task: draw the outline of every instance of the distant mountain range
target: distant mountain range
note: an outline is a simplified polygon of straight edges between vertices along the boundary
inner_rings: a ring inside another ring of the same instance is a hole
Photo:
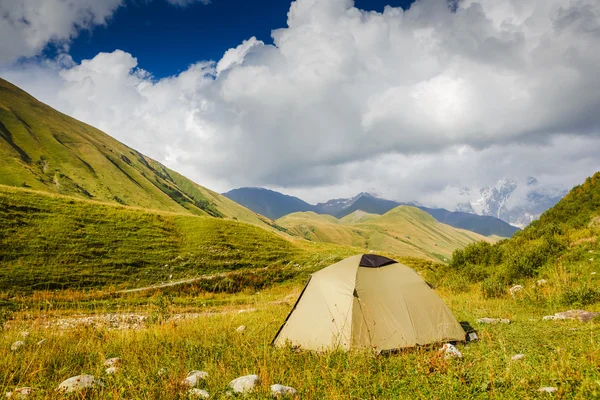
[[[331,200],[316,205],[312,205],[296,197],[290,196],[274,191],[262,188],[240,188],[224,193],[225,196],[257,213],[264,215],[272,219],[278,219],[290,213],[312,211],[318,214],[328,214],[338,218],[342,218],[358,210],[368,213],[381,215],[401,205],[412,205],[428,213],[438,221],[454,227],[469,230],[485,236],[495,235],[505,237],[510,237],[519,229],[495,217],[489,216],[482,216],[471,213],[458,211],[454,212],[443,209],[429,208],[414,204],[400,203],[395,201],[379,198],[371,194],[363,192],[352,198]]]

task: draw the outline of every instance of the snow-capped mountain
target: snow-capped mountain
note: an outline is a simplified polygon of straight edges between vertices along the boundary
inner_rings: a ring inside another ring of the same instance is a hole
[[[522,181],[514,179],[502,179],[493,186],[485,187],[476,190],[465,188],[460,189],[460,195],[465,198],[464,202],[459,203],[456,208],[457,211],[473,213],[479,215],[493,216],[518,227],[523,228],[536,219],[545,211],[557,203],[568,192],[564,190],[540,187],[538,180],[533,177],[529,177]]]

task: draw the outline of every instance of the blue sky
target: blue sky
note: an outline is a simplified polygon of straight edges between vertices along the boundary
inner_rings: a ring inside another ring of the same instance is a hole
[[[254,36],[266,43],[271,43],[271,30],[286,27],[287,15],[291,2],[282,0],[214,0],[206,6],[201,1],[185,7],[174,6],[163,0],[143,1],[128,0],[124,7],[120,7],[105,26],[99,26],[90,31],[84,31],[71,43],[70,54],[76,62],[86,59],[90,59],[100,52],[111,52],[118,48],[136,56],[140,67],[152,73],[156,79],[176,74],[186,69],[189,64],[202,60],[219,60],[226,50],[236,46],[244,40]],[[382,11],[386,5],[407,8],[413,0],[355,0],[355,7],[367,10]],[[50,45],[45,53],[50,56],[54,50]]]

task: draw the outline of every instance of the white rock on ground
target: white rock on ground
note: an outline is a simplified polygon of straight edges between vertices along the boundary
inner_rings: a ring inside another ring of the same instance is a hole
[[[512,362],[513,361],[517,361],[521,360],[525,358],[525,355],[523,354],[517,354],[511,357]]]
[[[23,388],[18,388],[11,392],[7,392],[5,396],[7,397],[5,398],[27,399],[28,397],[32,392],[33,391],[31,387],[21,387]]]
[[[25,342],[23,341],[15,341],[11,346],[11,351],[16,351],[20,348],[25,345]]]
[[[443,345],[443,347],[439,350],[445,353],[445,358],[462,358],[462,353],[453,345],[449,343],[447,343]]]
[[[106,367],[114,367],[121,364],[121,358],[117,357],[113,357],[105,360],[104,365]]]
[[[21,337],[26,338],[28,337],[30,333],[27,331],[22,331],[24,332],[20,332]]]
[[[244,332],[246,330],[246,326],[244,325],[239,326],[236,330],[238,332]]]
[[[79,391],[85,389],[93,388],[98,385],[98,386],[102,385],[93,376],[89,375],[79,375],[67,379],[58,385],[58,390],[65,393],[69,393]]]
[[[510,322],[510,320],[509,319],[489,318],[485,317],[487,318],[481,318],[477,320],[477,323],[482,324],[491,324],[502,323],[509,324]]]
[[[108,375],[112,375],[118,372],[119,368],[113,366],[106,369],[105,372]]]
[[[42,344],[46,342],[46,339],[41,339],[41,340],[37,342],[37,346],[41,346]]]
[[[542,387],[538,389],[538,392],[554,393],[555,392],[558,390],[556,387]]]
[[[516,294],[517,293],[523,289],[523,286],[521,285],[515,285],[509,289],[511,296],[513,296],[513,298]]]
[[[586,322],[591,320],[595,317],[600,315],[600,312],[592,312],[581,310],[570,310],[563,312],[559,312],[553,315],[549,316],[544,316],[542,320],[574,320],[576,319],[582,322]]]
[[[297,392],[294,388],[287,386],[279,384],[274,384],[270,386],[271,391],[274,397],[284,396],[288,395],[292,396],[297,394]]]
[[[542,286],[546,284],[548,282],[544,279],[539,279],[541,280],[537,280],[536,283],[537,286]]]
[[[247,393],[252,392],[259,381],[259,377],[256,375],[248,375],[246,376],[239,377],[231,381],[228,386],[233,389],[233,393]]]
[[[182,380],[181,384],[186,386],[193,387],[197,386],[200,381],[204,380],[208,377],[208,373],[204,371],[201,371],[195,370],[190,372],[189,372],[187,377],[186,378]]]
[[[188,394],[190,397],[207,399],[211,397],[210,396],[209,394],[206,390],[195,388],[193,388],[188,391]]]

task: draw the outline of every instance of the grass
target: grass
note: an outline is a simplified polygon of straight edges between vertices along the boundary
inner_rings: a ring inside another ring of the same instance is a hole
[[[191,369],[206,370],[211,375],[203,385],[215,399],[225,397],[227,382],[241,375],[258,374],[263,381],[255,394],[244,398],[255,399],[269,398],[268,385],[279,383],[296,387],[302,399],[457,398],[545,398],[536,390],[542,386],[554,386],[559,389],[554,398],[592,398],[600,396],[600,352],[598,322],[541,321],[542,316],[564,310],[550,300],[541,306],[527,297],[492,299],[484,299],[475,286],[463,294],[440,288],[440,293],[460,321],[465,321],[478,329],[480,341],[458,346],[463,355],[462,359],[444,359],[437,350],[439,346],[409,350],[390,356],[376,356],[367,352],[295,352],[288,348],[272,348],[270,342],[292,305],[301,288],[300,284],[288,283],[259,292],[249,290],[233,295],[203,293],[192,298],[181,294],[164,304],[157,300],[168,295],[157,294],[142,305],[137,294],[124,299],[121,311],[153,313],[202,312],[209,310],[211,314],[184,321],[156,322],[143,329],[118,331],[100,327],[89,327],[60,331],[43,327],[43,321],[52,320],[53,312],[23,307],[17,312],[0,339],[0,392],[23,386],[32,386],[36,394],[34,398],[62,398],[54,390],[63,379],[82,373],[102,377],[105,387],[87,392],[84,398],[186,398],[186,391],[179,383]],[[104,375],[103,359],[121,356],[123,365],[119,373],[110,377]],[[482,317],[511,318],[511,325],[476,325],[476,319]],[[22,339],[20,331],[30,331],[26,346],[14,353],[8,349],[13,342]],[[193,299],[204,302],[219,299],[231,303],[196,307]],[[514,362],[509,358],[516,353],[525,353],[525,360]],[[237,309],[257,308],[255,312],[239,314]],[[239,325],[248,326],[244,333],[235,332]],[[157,371],[167,367],[167,375],[160,377]],[[95,309],[95,314],[107,311],[103,305]],[[80,312],[74,302],[72,313]],[[40,347],[35,344],[42,339],[47,339]],[[598,303],[590,308],[598,311]]]
[[[331,245],[316,245],[298,240],[242,222],[185,214],[146,210],[82,200],[28,190],[0,186],[0,289],[12,292],[74,288],[134,287],[222,272],[261,268],[262,274],[255,279],[273,278],[276,284],[279,274],[288,278],[297,274],[294,264],[319,268],[361,250]],[[235,285],[230,278],[220,277],[208,282],[214,285],[221,284],[221,290],[228,291],[227,285]]]
[[[406,206],[399,206],[382,215],[369,214],[362,211],[357,211],[340,219],[327,215],[320,215],[313,212],[300,212],[287,215],[277,220],[277,223],[292,233],[315,242],[334,243],[358,247],[369,250],[381,251],[434,260],[442,262],[448,261],[454,250],[462,248],[468,244],[478,241],[494,241],[478,234],[440,223],[427,213],[414,207]]]

